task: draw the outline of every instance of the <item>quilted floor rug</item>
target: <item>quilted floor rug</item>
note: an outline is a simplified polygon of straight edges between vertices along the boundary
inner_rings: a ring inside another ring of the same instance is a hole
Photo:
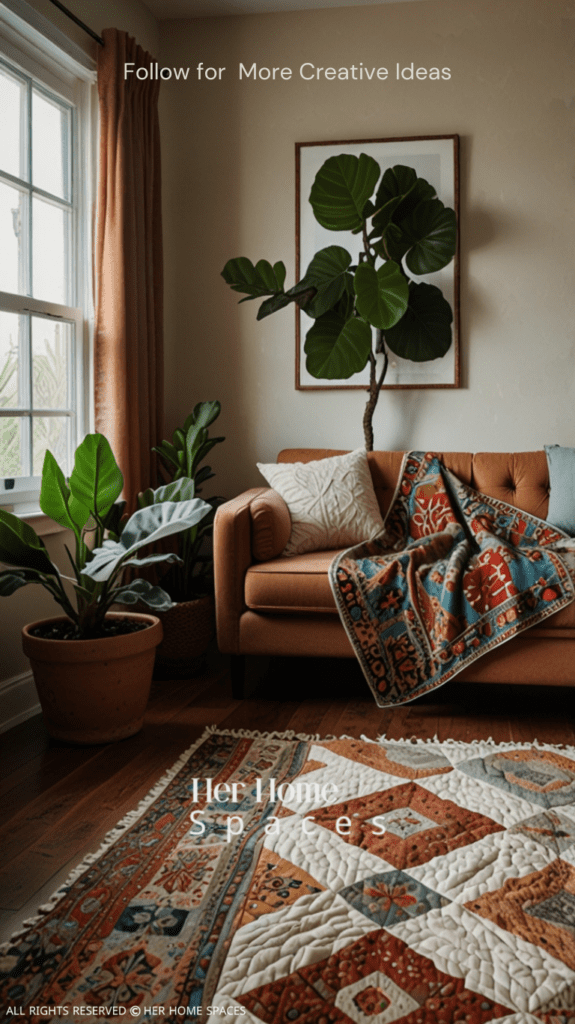
[[[323,741],[293,736],[209,731],[183,757],[30,923],[0,951],[2,1020],[91,1019],[243,1019],[254,1024],[391,1024],[484,1024],[564,1024],[575,1021],[575,750],[542,745],[337,739]]]

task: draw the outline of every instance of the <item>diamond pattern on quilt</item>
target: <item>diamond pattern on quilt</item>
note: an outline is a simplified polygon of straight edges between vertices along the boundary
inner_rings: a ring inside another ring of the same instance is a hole
[[[348,817],[352,823],[348,834],[340,834],[345,842],[365,849],[383,858],[399,869],[422,863],[479,840],[490,833],[501,831],[503,827],[486,816],[461,807],[451,801],[444,800],[412,781],[356,800],[350,800],[318,810],[314,816],[317,823],[333,831],[338,831],[337,818]],[[386,834],[380,834],[383,827]]]
[[[459,763],[458,768],[474,777],[535,804],[548,808],[575,802],[575,762],[556,752],[532,748],[528,750],[521,749],[505,751]]]
[[[236,996],[236,1000],[266,1024],[314,1024],[319,1021],[336,1024],[353,1021],[357,1024],[388,1024],[400,1020],[405,1024],[419,1024],[432,1021],[436,1024],[449,1024],[458,1020],[482,1024],[510,1013],[511,1009],[466,988],[462,979],[454,978],[438,970],[431,961],[408,948],[403,942],[384,930],[375,930],[329,957],[270,983]]]
[[[511,834],[520,834],[545,846],[559,856],[575,844],[575,822],[559,812],[549,810],[519,823],[508,830]]]
[[[257,868],[244,907],[244,911],[240,920],[240,927],[262,915],[273,913],[285,906],[290,905],[303,896],[319,892],[325,888],[307,873],[288,861],[281,858],[274,852],[264,848],[261,852]]]
[[[575,971],[575,868],[557,858],[544,869],[518,879],[510,879],[500,888],[466,904],[467,909],[493,921],[499,926],[532,943],[536,943],[571,969]]]
[[[513,1008],[516,1012],[537,1014],[556,996],[555,1008],[575,1010],[575,973],[548,950],[520,937],[454,902],[439,910],[414,918],[409,918],[390,929],[396,937],[423,956],[429,958],[439,970],[463,980],[466,987],[493,1000]]]
[[[379,746],[373,743],[349,739],[339,739],[321,745],[344,757],[392,775],[413,779],[424,777],[453,770],[451,763],[443,754],[430,748],[426,745],[390,743],[383,743]]]
[[[368,877],[340,891],[340,895],[354,908],[364,914],[380,927],[389,927],[407,917],[414,917],[446,905],[449,901],[402,871],[390,871]]]
[[[555,858],[556,854],[543,845],[518,834],[505,831],[492,834],[469,846],[458,849],[418,866],[409,867],[409,872],[411,876],[450,900],[463,904],[478,898],[486,892],[498,889],[511,877],[521,877],[543,869]]]

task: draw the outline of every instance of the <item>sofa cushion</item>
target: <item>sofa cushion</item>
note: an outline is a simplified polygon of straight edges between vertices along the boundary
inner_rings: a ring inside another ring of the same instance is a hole
[[[306,462],[271,464],[258,464],[258,468],[273,489],[279,493],[286,503],[290,513],[292,525],[291,536],[283,552],[286,556],[321,550],[350,546],[372,538],[382,529],[383,523],[373,485],[365,449],[358,449],[344,455]]]
[[[288,557],[280,557],[249,567],[245,580],[245,603],[250,610],[266,613],[303,612],[313,614],[337,613],[328,575],[329,565],[338,553],[335,549]],[[548,635],[548,630],[575,631],[575,601],[529,629],[535,635]]]
[[[575,535],[575,449],[554,445],[545,447],[548,464],[550,485],[549,506],[547,518],[550,523],[572,536]]]
[[[329,550],[288,557],[279,557],[260,564],[252,565],[247,571],[245,581],[245,603],[251,610],[269,612],[304,611],[310,613],[332,613],[337,616],[337,610],[329,582],[328,571],[330,563],[339,551]]]

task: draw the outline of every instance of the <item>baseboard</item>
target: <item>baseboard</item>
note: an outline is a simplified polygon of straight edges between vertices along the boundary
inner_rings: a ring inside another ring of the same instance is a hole
[[[0,734],[41,712],[40,706],[32,673],[29,671],[0,682]]]

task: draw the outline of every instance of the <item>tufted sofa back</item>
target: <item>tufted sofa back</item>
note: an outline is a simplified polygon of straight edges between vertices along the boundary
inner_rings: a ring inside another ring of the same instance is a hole
[[[549,481],[547,461],[544,450],[531,452],[509,453],[438,453],[445,466],[462,481],[480,492],[504,501],[544,520],[548,517]],[[400,472],[404,452],[373,451],[367,454],[375,490],[382,513],[386,513],[392,499]],[[310,449],[284,449],[278,456],[278,462],[305,462],[345,454],[344,450]]]

